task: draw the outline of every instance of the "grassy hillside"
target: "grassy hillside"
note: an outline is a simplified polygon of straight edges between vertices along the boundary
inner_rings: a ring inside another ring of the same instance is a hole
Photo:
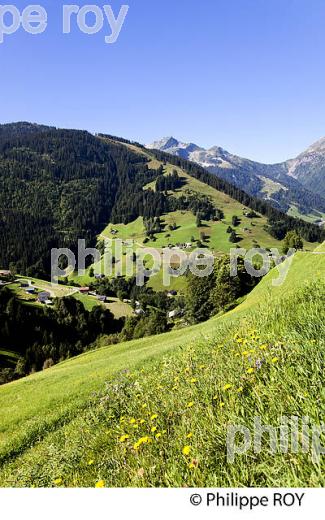
[[[0,388],[0,486],[147,486],[324,486],[324,464],[312,464],[309,454],[255,454],[251,451],[229,463],[226,458],[227,425],[239,423],[251,427],[255,415],[261,416],[263,423],[278,426],[281,415],[309,416],[313,422],[319,423],[324,412],[324,331],[325,265],[322,246],[316,253],[299,253],[295,256],[284,286],[274,287],[271,280],[278,275],[275,270],[265,277],[241,305],[231,312],[201,325],[161,335],[90,352],[52,368]]]
[[[163,226],[162,232],[155,234],[155,239],[149,241],[145,245],[160,250],[170,245],[189,243],[194,240],[200,240],[203,232],[206,238],[203,246],[217,254],[230,252],[228,251],[235,246],[229,240],[228,226],[232,226],[232,218],[235,214],[240,220],[240,224],[235,228],[238,239],[237,243],[241,248],[250,249],[258,246],[264,248],[277,248],[281,251],[282,241],[273,238],[266,230],[268,222],[265,216],[257,214],[256,218],[250,218],[246,216],[248,208],[226,194],[191,176],[183,169],[168,163],[164,164],[153,158],[150,152],[133,145],[124,145],[129,149],[147,159],[149,168],[155,168],[164,167],[164,175],[169,175],[176,170],[182,182],[182,186],[174,191],[168,191],[168,197],[179,197],[186,194],[197,194],[208,197],[215,207],[223,211],[225,217],[220,221],[203,221],[201,226],[196,226],[196,217],[191,211],[175,211],[164,214],[161,219]],[[135,249],[143,246],[146,238],[146,233],[143,218],[139,217],[128,224],[115,224],[109,223],[99,236],[98,239],[110,239],[133,240]],[[150,279],[148,285],[158,292],[165,289],[162,283],[162,273],[159,273]],[[91,283],[89,268],[85,275],[79,276],[75,272],[69,278],[80,285],[87,285]],[[185,290],[186,284],[184,277],[173,280],[170,288],[181,292]],[[103,260],[99,263],[93,265],[94,271],[100,273],[103,269]],[[144,190],[155,190],[156,180],[145,185]],[[304,246],[307,251],[311,251],[315,248],[315,244],[304,241]],[[125,273],[125,256],[119,266]],[[193,242],[192,250],[196,248],[196,242]],[[176,227],[171,231],[170,226]],[[116,271],[114,266],[113,275]]]

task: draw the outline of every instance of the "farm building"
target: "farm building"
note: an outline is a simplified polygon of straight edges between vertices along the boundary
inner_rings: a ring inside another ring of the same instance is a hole
[[[45,292],[40,292],[37,299],[39,303],[46,304],[48,303],[46,302],[50,302],[52,303],[50,299],[51,298],[51,294],[49,292],[43,291]]]
[[[11,275],[11,271],[9,270],[0,270],[0,277],[7,278],[9,278]]]
[[[80,293],[82,294],[86,294],[89,293],[90,289],[89,287],[81,287],[80,289]]]
[[[182,316],[183,312],[181,310],[177,309],[176,310],[170,311],[168,314],[168,318],[171,319],[172,319]]]

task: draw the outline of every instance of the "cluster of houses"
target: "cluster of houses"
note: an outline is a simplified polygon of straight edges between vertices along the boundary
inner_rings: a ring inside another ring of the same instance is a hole
[[[21,282],[20,280],[20,285],[21,289],[24,289],[25,293],[29,295],[35,295],[37,298],[37,302],[42,304],[43,305],[53,305],[53,300],[50,292],[46,291],[42,291],[38,292],[37,288],[32,285],[32,283],[27,280],[22,280]]]
[[[20,288],[24,289],[25,293],[29,295],[33,295],[37,296],[37,302],[42,304],[45,305],[53,305],[53,300],[50,292],[46,291],[44,291],[38,292],[38,291],[35,286],[31,285],[33,284],[27,280],[24,280],[20,281]]]
[[[145,314],[145,311],[142,309],[141,304],[139,301],[135,300],[134,302],[135,306],[134,314],[138,316]],[[128,299],[123,299],[123,303],[131,305],[132,304],[132,300]]]
[[[96,297],[101,303],[105,303],[107,301],[107,297],[103,295],[98,295],[96,291],[91,291],[89,287],[81,287],[78,291],[82,294],[87,294],[90,296]]]
[[[193,248],[193,243],[191,242],[187,242],[189,243],[177,243],[176,245],[170,244],[169,243],[167,247],[172,250],[177,250],[181,249],[184,250]]]

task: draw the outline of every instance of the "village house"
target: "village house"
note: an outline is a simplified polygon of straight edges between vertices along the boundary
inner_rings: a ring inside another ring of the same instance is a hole
[[[43,291],[39,293],[37,299],[38,302],[44,304],[52,304],[51,295],[49,292]]]
[[[7,278],[9,278],[11,275],[11,271],[9,270],[0,270],[0,277]]]
[[[178,317],[182,315],[182,312],[181,311],[176,309],[176,310],[171,311],[168,313],[168,317],[169,319],[173,319]]]

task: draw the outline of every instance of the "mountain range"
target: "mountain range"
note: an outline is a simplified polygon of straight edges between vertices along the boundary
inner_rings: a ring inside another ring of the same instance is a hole
[[[277,164],[264,164],[234,155],[219,146],[215,146],[209,149],[205,149],[193,143],[184,143],[172,137],[167,137],[146,146],[150,149],[156,149],[182,158],[198,164],[210,172],[228,181],[252,195],[267,200],[275,207],[289,214],[296,216],[301,216],[309,220],[320,222],[324,218],[325,208],[325,137],[317,142],[296,158]]]

